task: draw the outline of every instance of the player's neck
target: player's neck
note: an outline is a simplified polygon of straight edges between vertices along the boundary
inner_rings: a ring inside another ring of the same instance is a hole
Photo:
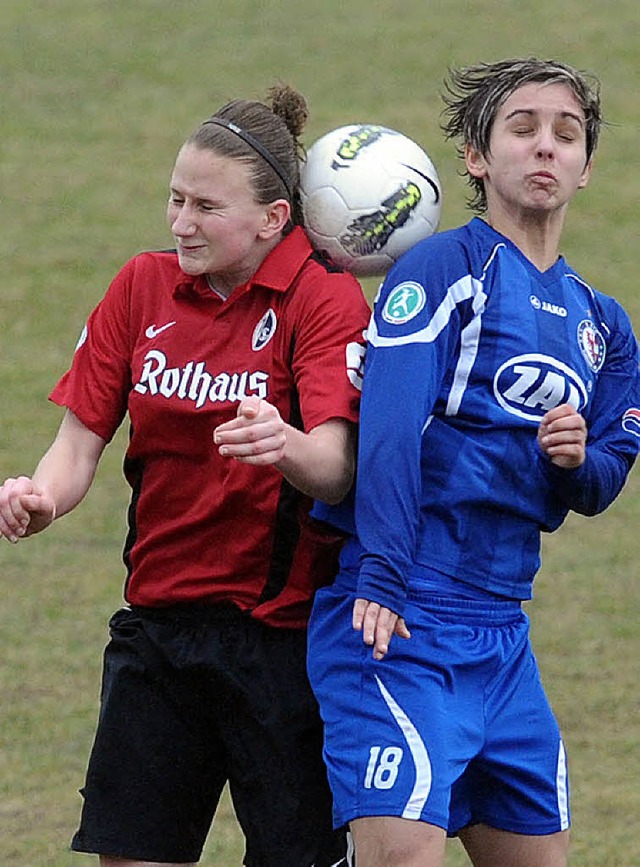
[[[486,220],[495,230],[512,241],[539,271],[544,272],[554,265],[558,258],[560,240],[564,223],[565,209],[548,212],[522,210],[515,214],[495,209],[487,213]]]
[[[226,288],[222,289],[215,285],[212,278],[210,274],[206,274],[205,277],[207,283],[210,289],[219,297],[224,301],[228,298],[231,293],[232,289]]]

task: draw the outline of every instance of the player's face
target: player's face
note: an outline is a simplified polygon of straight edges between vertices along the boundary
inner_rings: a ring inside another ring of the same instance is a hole
[[[484,156],[470,148],[466,149],[467,167],[472,175],[483,179],[487,198],[489,217],[493,207],[515,213],[524,211],[546,213],[564,209],[575,192],[587,184],[591,170],[591,163],[586,164],[586,136],[584,112],[570,88],[563,84],[529,83],[514,91],[499,109],[492,128],[489,154]]]
[[[181,269],[190,275],[209,274],[214,286],[226,294],[236,286],[245,282],[254,274],[264,257],[279,239],[279,233],[274,228],[272,206],[259,204],[255,200],[248,166],[244,163],[189,144],[184,146],[178,154],[170,182],[170,195],[167,208],[167,217],[175,242]]]

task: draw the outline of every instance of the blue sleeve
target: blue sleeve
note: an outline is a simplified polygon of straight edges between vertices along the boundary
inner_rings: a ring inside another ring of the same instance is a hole
[[[588,435],[585,463],[575,470],[566,470],[553,465],[544,455],[545,471],[554,490],[570,509],[583,515],[592,516],[604,511],[619,494],[636,459],[640,445],[640,357],[637,343],[627,316],[621,307],[617,306],[615,323],[612,328],[604,366],[598,378],[595,395],[587,417]]]
[[[354,491],[353,487],[340,503],[334,505],[330,505],[318,500],[314,501],[311,511],[311,517],[324,523],[329,524],[347,535],[353,535],[355,532],[354,513]]]
[[[376,602],[402,615],[406,593],[406,577],[416,550],[422,486],[421,467],[422,439],[458,341],[464,308],[469,306],[471,279],[466,275],[457,282],[449,280],[450,262],[457,257],[441,245],[424,243],[411,250],[389,273],[376,300],[369,330],[362,399],[355,510],[357,534],[364,549],[357,591],[359,597]]]

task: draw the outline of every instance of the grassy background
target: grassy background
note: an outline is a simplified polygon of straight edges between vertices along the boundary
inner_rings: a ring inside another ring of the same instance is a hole
[[[45,401],[48,391],[67,365],[83,321],[123,262],[141,249],[164,247],[170,242],[163,215],[170,169],[178,147],[192,128],[230,97],[260,97],[273,81],[284,78],[306,94],[311,108],[307,144],[329,129],[352,121],[372,121],[402,129],[425,147],[437,165],[445,189],[443,229],[465,220],[464,189],[452,151],[439,134],[440,88],[447,66],[531,54],[566,60],[600,75],[609,126],[604,132],[591,185],[573,205],[563,251],[590,282],[621,299],[640,330],[640,296],[637,291],[637,144],[640,121],[637,0],[538,0],[431,0],[350,0],[134,0],[3,0],[0,34],[3,109],[0,172],[0,252],[5,271],[0,292],[0,478],[31,470],[55,432],[61,414]],[[20,867],[63,867],[93,862],[65,851],[78,815],[79,795],[96,716],[101,653],[109,614],[120,604],[123,573],[120,558],[127,496],[120,469],[124,438],[120,433],[106,453],[94,487],[82,507],[46,534],[16,546],[0,545],[0,863]],[[610,512],[595,520],[573,518],[545,543],[545,562],[530,611],[539,660],[569,748],[573,788],[573,864],[588,867],[629,867],[640,863],[637,817],[640,812],[639,761],[640,602],[637,567],[640,485],[636,476]],[[202,863],[230,867],[241,864],[242,845],[228,802],[223,803]],[[454,842],[447,864],[467,863]],[[364,283],[370,297],[376,285]]]

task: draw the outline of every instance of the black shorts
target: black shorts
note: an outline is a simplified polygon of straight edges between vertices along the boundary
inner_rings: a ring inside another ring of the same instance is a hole
[[[339,862],[345,852],[345,835],[332,831],[331,802],[322,755],[322,725],[306,673],[306,632],[267,627],[232,607],[200,609],[188,606],[178,610],[121,609],[110,620],[111,639],[105,651],[100,717],[86,778],[81,824],[71,844],[74,850],[131,859],[164,862],[198,861],[225,783],[229,782],[234,808],[246,839],[245,864],[251,867],[328,867]]]

